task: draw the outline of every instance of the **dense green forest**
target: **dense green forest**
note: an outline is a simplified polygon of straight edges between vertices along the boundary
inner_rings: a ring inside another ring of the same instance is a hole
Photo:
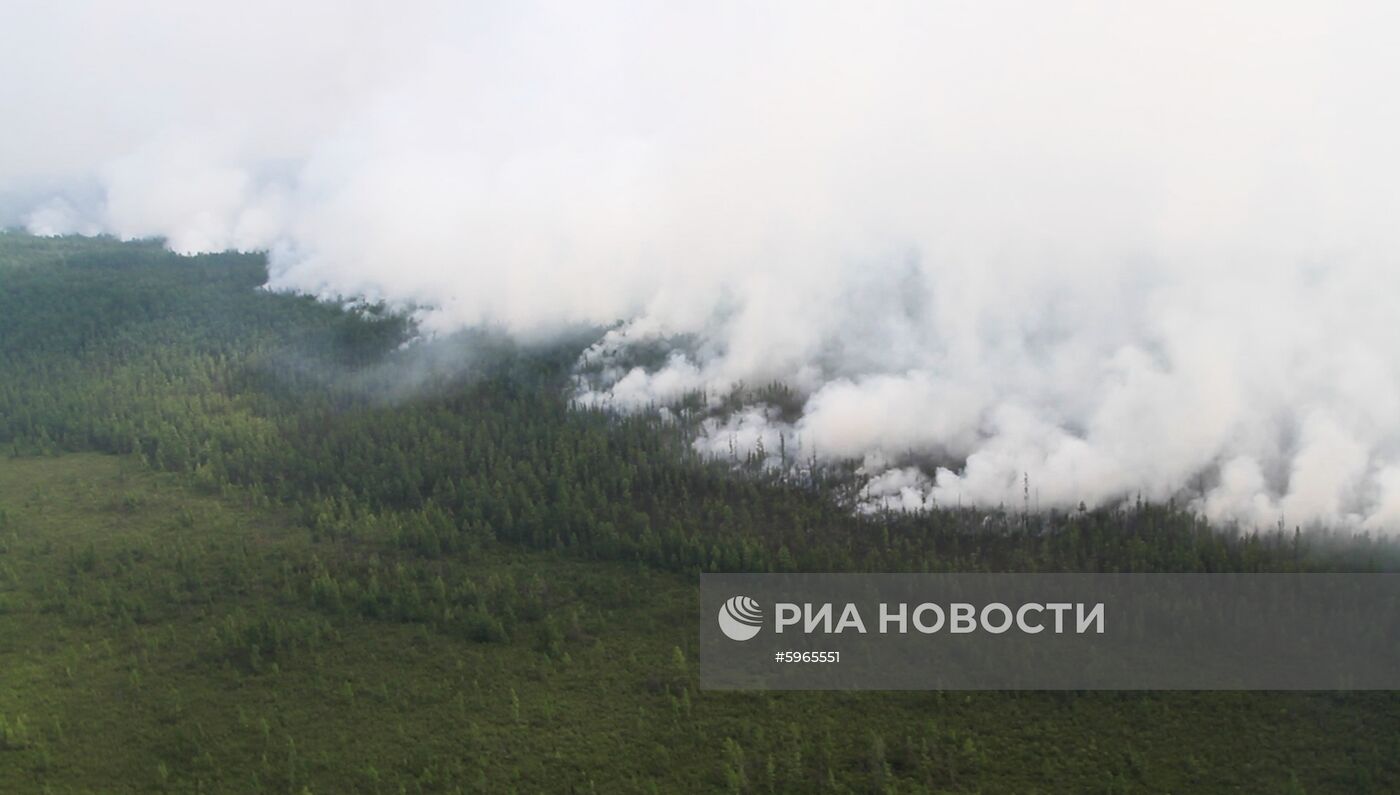
[[[376,305],[331,303],[259,289],[268,275],[261,255],[172,256],[155,242],[0,235],[0,450],[0,733],[0,792],[178,792],[677,792],[1386,792],[1400,790],[1400,700],[1389,694],[1080,693],[746,694],[698,691],[695,681],[697,571],[1397,571],[1400,546],[1372,536],[1211,527],[1187,510],[1157,503],[1044,514],[970,508],[863,516],[851,511],[854,477],[838,465],[790,478],[746,461],[704,461],[690,450],[690,427],[646,413],[622,417],[572,404],[571,371],[592,335],[527,346],[485,330],[420,341],[407,317]]]

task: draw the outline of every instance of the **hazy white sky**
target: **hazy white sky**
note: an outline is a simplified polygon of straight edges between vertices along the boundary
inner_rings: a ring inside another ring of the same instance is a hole
[[[1025,472],[1051,505],[1190,492],[1211,516],[1263,523],[1325,519],[1386,528],[1400,524],[1400,262],[1400,155],[1400,56],[1392,42],[1400,15],[1390,3],[693,3],[199,3],[141,2],[10,2],[1,38],[0,217],[38,231],[165,235],[176,250],[269,249],[276,287],[432,304],[431,328],[488,322],[531,334],[578,322],[628,321],[598,354],[656,335],[696,333],[702,346],[658,372],[609,372],[592,396],[625,408],[690,389],[785,379],[811,396],[802,421],[785,427],[756,410],[716,424],[705,443],[721,449],[783,434],[826,455],[864,457],[895,504],[1013,501]],[[903,468],[911,452],[967,461],[931,476]]]

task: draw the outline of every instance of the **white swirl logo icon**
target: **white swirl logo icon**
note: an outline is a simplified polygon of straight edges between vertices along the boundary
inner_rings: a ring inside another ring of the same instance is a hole
[[[718,614],[718,623],[725,636],[736,641],[746,641],[754,637],[760,630],[763,618],[762,609],[756,601],[746,596],[735,596],[727,600],[721,607]]]

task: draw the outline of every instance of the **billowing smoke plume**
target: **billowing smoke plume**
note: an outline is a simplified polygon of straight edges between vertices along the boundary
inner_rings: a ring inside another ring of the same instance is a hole
[[[708,420],[702,448],[864,460],[871,499],[894,506],[1018,502],[1027,476],[1042,505],[1094,504],[1130,496],[1192,499],[1211,518],[1263,525],[1325,521],[1382,529],[1400,526],[1400,192],[1397,14],[1392,4],[1192,3],[493,3],[20,3],[0,33],[0,96],[9,112],[0,130],[0,207],[37,232],[165,236],[176,250],[268,249],[276,287],[426,305],[430,330],[485,324],[525,334],[622,321],[583,361],[583,399],[629,409],[782,381],[795,391],[800,413],[762,404]],[[683,340],[661,367],[629,368],[628,349]]]

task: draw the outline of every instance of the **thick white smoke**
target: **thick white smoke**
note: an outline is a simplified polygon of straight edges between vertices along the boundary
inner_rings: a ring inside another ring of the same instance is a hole
[[[583,397],[625,408],[782,380],[806,400],[796,421],[760,407],[710,421],[702,446],[865,460],[873,499],[901,507],[1019,501],[1025,475],[1044,506],[1184,495],[1212,518],[1264,525],[1321,521],[1385,529],[1400,526],[1400,237],[1400,105],[1391,100],[1400,58],[1389,37],[1400,17],[1390,4],[1182,3],[576,4],[32,3],[14,7],[0,36],[0,98],[11,111],[0,131],[0,203],[35,231],[163,235],[176,250],[269,249],[275,287],[428,305],[435,330],[485,323],[532,334],[575,324],[625,322],[587,357],[614,364],[633,343],[687,339],[659,370],[602,369]]]

